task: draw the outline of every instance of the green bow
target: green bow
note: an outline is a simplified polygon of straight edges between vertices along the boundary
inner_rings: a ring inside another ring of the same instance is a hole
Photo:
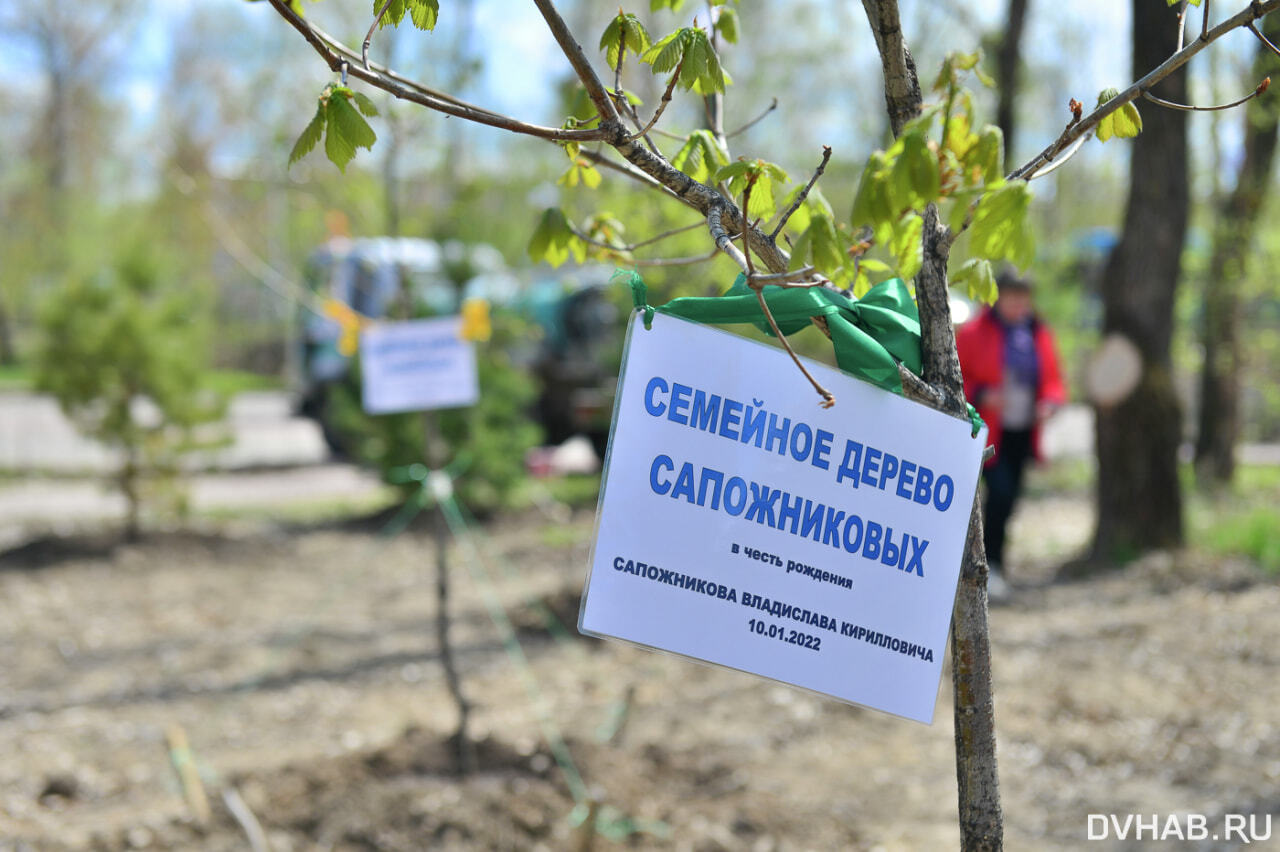
[[[826,321],[839,369],[891,392],[902,395],[899,362],[918,375],[922,368],[921,337],[918,310],[907,286],[900,278],[883,281],[858,300],[824,287],[795,288],[767,285],[762,293],[783,335],[790,335],[811,324],[811,317],[822,316]],[[613,277],[630,286],[636,308],[643,311],[645,328],[650,328],[654,311],[702,323],[719,324],[750,323],[772,337],[772,329],[763,314],[754,291],[746,283],[746,276],[741,274],[723,296],[677,298],[655,308],[648,305],[646,285],[637,271],[619,269]],[[975,436],[983,423],[971,405],[969,411]]]

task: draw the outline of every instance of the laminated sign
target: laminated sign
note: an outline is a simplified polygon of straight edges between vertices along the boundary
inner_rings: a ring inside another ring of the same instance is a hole
[[[965,539],[985,441],[985,430],[974,438],[970,425],[824,366],[810,362],[807,367],[838,400],[833,409],[820,409],[809,386],[782,350],[659,313],[649,331],[631,322],[588,582],[578,625],[583,633],[616,638],[757,674],[926,723],[932,720]]]
[[[360,336],[363,408],[370,415],[474,405],[479,395],[474,345],[462,337],[462,318],[457,316],[372,324],[364,328]]]

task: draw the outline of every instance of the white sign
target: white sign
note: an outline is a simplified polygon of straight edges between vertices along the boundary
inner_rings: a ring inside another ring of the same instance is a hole
[[[632,321],[607,462],[595,546],[578,628],[584,633],[612,637],[757,674],[926,723],[932,720],[965,539],[985,440],[963,422],[816,363],[806,366],[838,401],[829,411],[819,408],[812,388],[781,350],[658,313],[650,331]]]
[[[476,403],[479,395],[474,345],[460,337],[461,317],[449,317],[372,324],[361,331],[360,348],[364,410],[370,415],[466,406]]]

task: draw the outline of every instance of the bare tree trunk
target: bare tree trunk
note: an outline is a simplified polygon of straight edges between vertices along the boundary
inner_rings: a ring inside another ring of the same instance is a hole
[[[1244,116],[1244,153],[1232,192],[1218,202],[1211,261],[1204,285],[1202,339],[1205,359],[1201,375],[1195,464],[1198,478],[1207,484],[1224,485],[1232,480],[1235,468],[1235,449],[1240,433],[1240,375],[1241,355],[1238,334],[1240,315],[1240,290],[1246,275],[1249,251],[1269,183],[1276,152],[1280,111],[1269,101],[1255,99],[1248,104]],[[1269,50],[1259,44],[1253,72],[1260,79],[1274,70],[1275,62]],[[1269,16],[1263,20],[1264,33],[1273,41],[1280,37],[1280,17]]]
[[[1028,0],[1008,0],[1005,29],[996,54],[996,86],[998,99],[996,113],[996,124],[1001,130],[1005,144],[1005,167],[1008,172],[1017,162],[1014,153],[1016,122],[1015,105],[1018,83],[1018,71],[1021,60],[1021,41],[1025,25]]]
[[[980,503],[974,498],[952,625],[954,708],[959,820],[962,850],[999,850],[1003,844],[1003,822],[996,755],[986,586],[988,570],[983,545]],[[924,262],[915,282],[922,337],[923,379],[942,395],[943,410],[963,419],[968,415],[947,294],[947,266],[952,235],[938,219],[936,208],[931,204],[924,213],[922,254]],[[895,134],[920,111],[922,98],[912,58],[902,35],[896,0],[862,0],[882,59],[890,122]]]
[[[1103,277],[1104,332],[1121,334],[1135,344],[1143,359],[1142,375],[1133,394],[1115,406],[1099,409],[1096,428],[1099,469],[1097,487],[1098,524],[1093,545],[1094,558],[1106,562],[1127,558],[1147,550],[1181,545],[1183,538],[1182,501],[1176,456],[1182,433],[1181,411],[1174,387],[1170,350],[1174,302],[1189,206],[1186,112],[1150,107],[1144,108],[1144,128],[1132,145],[1130,191],[1122,238],[1111,255]],[[1164,61],[1176,48],[1177,18],[1166,6],[1142,0],[1132,0],[1134,77]],[[1187,101],[1186,73],[1180,69],[1153,88],[1153,94],[1181,104]]]

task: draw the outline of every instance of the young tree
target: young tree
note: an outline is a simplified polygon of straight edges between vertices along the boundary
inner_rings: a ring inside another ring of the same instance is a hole
[[[812,189],[831,155],[828,148],[813,176],[777,204],[787,177],[780,167],[762,160],[732,159],[717,108],[707,109],[709,128],[676,137],[680,149],[667,155],[654,131],[677,88],[705,97],[723,93],[727,82],[716,46],[733,41],[741,25],[735,3],[709,0],[702,27],[681,27],[663,38],[651,38],[638,17],[619,11],[600,40],[613,85],[609,87],[550,0],[533,0],[594,107],[588,121],[572,120],[560,128],[536,125],[466,102],[374,64],[303,19],[301,0],[269,0],[275,11],[300,33],[342,80],[325,88],[319,111],[293,151],[299,157],[323,139],[329,156],[344,167],[358,148],[373,145],[373,133],[359,116],[363,96],[346,87],[349,76],[437,112],[562,144],[570,158],[569,184],[599,182],[598,165],[633,180],[647,191],[698,212],[716,249],[738,264],[771,324],[766,286],[823,287],[856,298],[879,277],[913,278],[919,310],[923,367],[919,376],[900,364],[899,375],[905,396],[968,420],[947,297],[948,280],[989,298],[992,288],[991,262],[1002,258],[1029,265],[1034,248],[1025,215],[1030,196],[1025,182],[1061,164],[1090,135],[1135,135],[1140,127],[1132,102],[1217,38],[1280,7],[1280,0],[1253,3],[1161,62],[1155,70],[1120,93],[1107,93],[1087,117],[1077,102],[1061,135],[1033,159],[1004,177],[1000,132],[978,124],[963,82],[979,61],[978,55],[952,54],[933,85],[939,101],[926,107],[915,63],[904,39],[897,0],[862,0],[883,68],[886,109],[896,142],[868,159],[850,221],[840,221]],[[995,758],[981,515],[974,510],[957,596],[952,638],[961,835],[964,849],[1000,849],[1002,826]],[[577,227],[559,210],[545,212],[530,248],[552,260],[585,255],[590,245],[625,254],[657,241],[625,244],[600,233],[598,221]],[[646,121],[622,87],[623,69],[636,58],[667,82],[661,99]],[[420,28],[431,30],[440,11],[438,0],[385,0],[374,4],[375,25],[409,19]],[[949,277],[948,261],[954,246],[969,259]],[[651,0],[651,7],[678,9],[682,0]],[[831,394],[806,375],[827,406],[835,402]]]
[[[115,269],[105,269],[96,276],[69,281],[50,298],[41,319],[41,340],[34,359],[36,387],[55,396],[65,414],[85,434],[119,451],[123,457],[114,482],[127,501],[125,535],[131,541],[139,536],[144,487],[173,477],[179,452],[196,447],[191,433],[198,426],[221,418],[222,401],[202,389],[206,353],[197,319],[199,312],[188,294],[165,290],[155,260],[137,251],[121,260]]]

